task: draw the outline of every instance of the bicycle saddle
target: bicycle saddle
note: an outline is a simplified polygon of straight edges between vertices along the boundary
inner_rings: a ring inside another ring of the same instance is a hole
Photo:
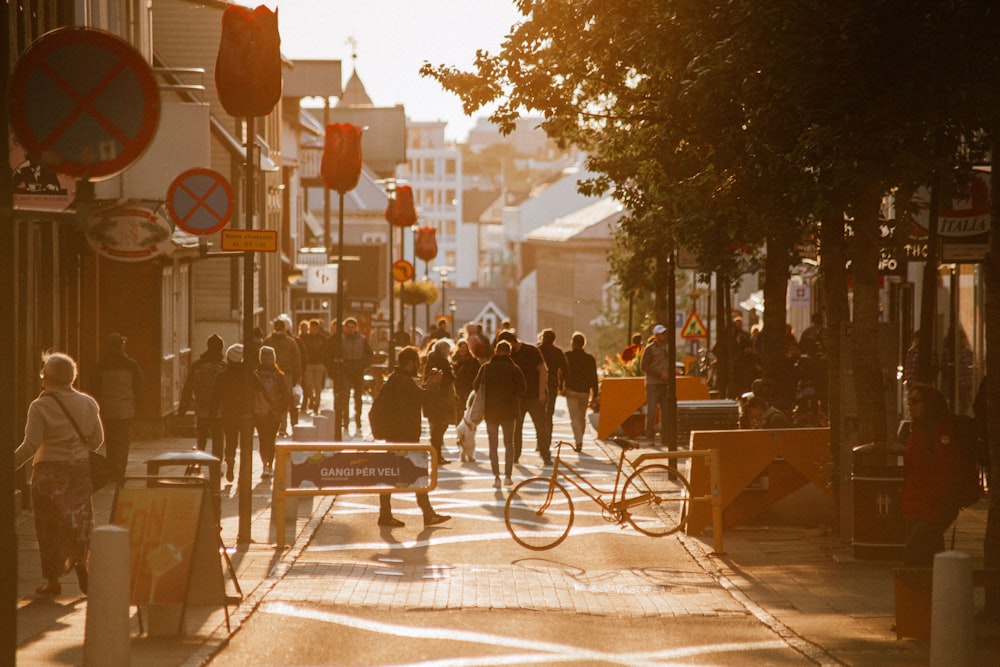
[[[616,437],[611,440],[615,445],[627,450],[640,448],[640,446],[638,442],[624,438]]]

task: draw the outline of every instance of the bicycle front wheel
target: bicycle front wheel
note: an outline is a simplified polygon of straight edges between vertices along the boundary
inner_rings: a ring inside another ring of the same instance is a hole
[[[544,550],[554,548],[566,539],[574,519],[573,504],[569,494],[563,486],[551,478],[536,477],[523,481],[512,490],[507,499],[504,512],[505,523],[514,540],[523,547],[533,550]]]
[[[690,492],[688,481],[677,469],[661,464],[652,464],[640,468],[626,479],[622,495],[622,505],[630,524],[638,531],[644,534],[656,537],[665,536],[679,531],[686,525]]]

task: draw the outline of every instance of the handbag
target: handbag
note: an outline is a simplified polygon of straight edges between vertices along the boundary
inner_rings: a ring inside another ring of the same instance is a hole
[[[93,450],[89,450],[89,457],[90,473],[92,485],[92,491],[97,491],[114,478],[114,472],[110,463],[106,457]],[[44,394],[53,398],[57,403],[76,432],[82,443],[86,446],[86,440],[80,428],[61,400],[54,394]]]

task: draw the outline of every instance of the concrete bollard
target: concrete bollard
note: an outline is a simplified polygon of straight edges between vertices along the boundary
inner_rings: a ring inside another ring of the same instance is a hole
[[[316,427],[319,440],[324,441],[332,440],[333,434],[333,425],[332,420],[320,415],[313,416],[313,426]]]
[[[971,557],[958,551],[946,551],[936,555],[933,563],[930,667],[970,667],[974,664],[975,650],[974,612]]]
[[[311,425],[298,424],[293,427],[293,441],[298,442],[313,442],[319,440],[318,430],[315,426]]]
[[[130,562],[129,531],[119,526],[105,525],[93,530],[91,540],[91,563],[88,598],[85,624],[84,667],[103,667],[109,665],[130,665],[129,590]]]

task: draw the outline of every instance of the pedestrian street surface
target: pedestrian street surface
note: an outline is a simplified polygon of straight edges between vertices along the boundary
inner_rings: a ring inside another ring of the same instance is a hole
[[[445,456],[454,462],[439,468],[438,487],[430,496],[436,512],[453,516],[448,523],[425,529],[413,494],[393,494],[393,515],[407,524],[395,529],[377,527],[378,499],[376,495],[339,496],[306,548],[274,579],[255,612],[210,665],[359,665],[433,665],[592,664],[625,665],[705,664],[801,664],[807,661],[793,639],[775,632],[759,609],[732,589],[688,538],[677,536],[653,538],[603,520],[600,507],[568,485],[577,515],[567,540],[550,551],[531,551],[516,545],[504,525],[503,510],[508,488],[494,489],[483,427],[479,428],[475,463],[459,463],[452,433],[447,435]],[[564,447],[563,456],[599,487],[612,487],[618,450],[588,439],[581,454]],[[546,472],[534,450],[534,433],[527,427],[521,463],[515,466],[514,482]],[[564,406],[560,402],[554,439],[570,439]]]

